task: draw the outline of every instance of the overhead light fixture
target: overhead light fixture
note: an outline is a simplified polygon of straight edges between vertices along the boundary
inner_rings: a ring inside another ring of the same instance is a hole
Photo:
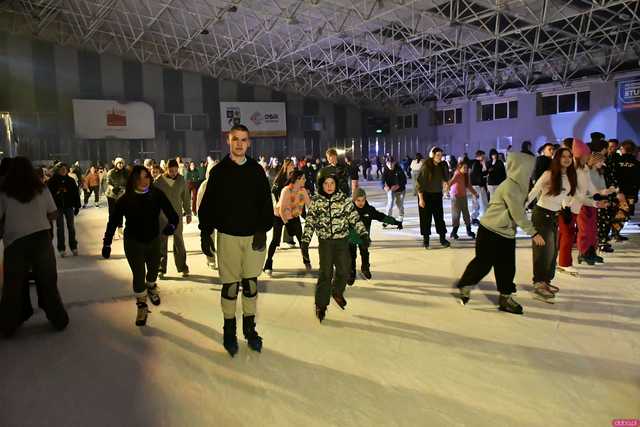
[[[238,11],[238,9],[236,5],[232,5],[227,8],[227,12],[234,13]]]

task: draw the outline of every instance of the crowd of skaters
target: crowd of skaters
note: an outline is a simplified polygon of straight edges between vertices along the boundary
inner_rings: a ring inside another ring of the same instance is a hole
[[[122,239],[126,258],[131,269],[137,309],[135,325],[145,326],[149,312],[147,303],[161,304],[158,280],[166,277],[168,261],[168,243],[171,238],[176,269],[184,278],[189,276],[182,224],[197,216],[202,251],[210,268],[217,271],[222,284],[223,346],[232,356],[237,353],[236,300],[242,298],[242,331],[250,348],[260,352],[263,342],[255,327],[259,275],[272,276],[281,239],[294,248],[297,239],[305,272],[313,271],[308,247],[314,234],[318,237],[319,270],[315,294],[315,313],[320,322],[325,318],[331,299],[342,309],[346,309],[345,289],[356,281],[356,259],[361,254],[361,278],[372,279],[369,251],[372,220],[402,229],[408,181],[412,181],[418,205],[422,245],[429,249],[432,222],[442,247],[450,247],[448,238],[457,239],[461,215],[468,239],[476,239],[476,254],[457,283],[461,303],[468,303],[473,288],[493,267],[500,296],[499,310],[521,314],[524,309],[511,297],[515,290],[515,239],[517,226],[532,237],[533,265],[533,290],[535,297],[551,304],[559,288],[552,282],[556,271],[577,275],[570,250],[577,243],[579,263],[593,264],[605,262],[602,254],[614,251],[612,243],[628,239],[619,233],[634,213],[640,181],[637,146],[631,141],[619,142],[596,132],[588,144],[576,138],[566,138],[562,144],[544,144],[535,156],[530,142],[524,141],[519,152],[477,151],[473,157],[445,155],[442,149],[434,146],[424,158],[420,153],[398,161],[389,155],[366,158],[358,164],[348,157],[339,162],[338,150],[328,149],[325,158],[252,159],[245,154],[251,143],[248,128],[238,124],[228,133],[229,154],[219,161],[209,158],[201,162],[183,162],[180,157],[157,163],[151,159],[128,166],[123,158],[116,158],[110,168],[93,164],[84,172],[78,163],[70,166],[61,162],[35,169],[27,158],[3,159],[0,169],[0,201],[5,249],[4,287],[0,304],[0,330],[10,336],[33,312],[28,297],[28,281],[35,280],[40,304],[55,327],[62,330],[69,321],[57,289],[56,261],[52,245],[52,223],[56,221],[57,249],[61,257],[66,255],[66,243],[73,255],[79,255],[73,218],[91,203],[97,208],[105,196],[110,215],[103,239],[102,257],[109,259],[114,239]],[[379,180],[388,198],[384,213],[368,204],[366,192],[360,185],[360,175],[364,181]],[[445,223],[443,200],[450,200],[452,217],[450,234]],[[31,258],[22,255],[38,250],[43,256]],[[7,265],[7,261],[23,256],[24,261]],[[267,243],[267,232],[273,228],[272,241]]]

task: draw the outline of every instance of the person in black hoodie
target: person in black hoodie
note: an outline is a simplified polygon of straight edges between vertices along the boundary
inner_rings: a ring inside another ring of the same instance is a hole
[[[640,165],[635,156],[636,147],[632,140],[624,140],[621,145],[621,154],[618,159],[617,170],[620,193],[624,194],[628,207],[628,217],[634,216],[635,210],[635,205],[637,201],[640,184]]]
[[[490,196],[495,192],[497,188],[506,178],[506,170],[503,161],[499,157],[498,153],[496,149],[490,149],[490,159],[487,164],[488,172],[487,182],[489,194]]]
[[[64,225],[66,220],[68,235],[69,247],[75,257],[78,255],[77,243],[75,231],[74,217],[78,215],[81,205],[79,188],[74,179],[68,176],[68,166],[63,163],[58,163],[55,175],[49,180],[47,184],[58,209],[56,224],[57,228],[57,248],[61,257],[65,257],[65,234]]]
[[[371,223],[375,220],[383,223],[383,226],[390,225],[396,225],[400,231],[403,227],[402,220],[397,220],[393,217],[389,215],[385,215],[377,210],[368,203],[365,190],[359,187],[354,194],[354,204],[360,218],[370,237]],[[372,278],[370,270],[369,253],[369,246],[359,242],[355,242],[350,238],[351,268],[351,273],[347,282],[349,286],[353,285],[355,281],[356,271],[356,261],[358,248],[360,250],[361,260],[361,273],[364,278],[368,280]]]
[[[532,178],[534,184],[540,177],[541,177],[543,173],[549,169],[551,165],[551,161],[554,153],[555,152],[554,145],[550,143],[545,143],[539,150],[539,154],[536,160],[534,171]]]
[[[274,219],[273,207],[268,180],[262,168],[257,161],[245,155],[250,145],[249,131],[244,125],[234,125],[228,135],[229,155],[225,156],[219,164],[211,170],[209,181],[198,212],[202,252],[209,257],[213,255],[210,237],[214,229],[218,231],[217,238],[219,276],[222,283],[221,304],[224,317],[223,346],[232,357],[238,352],[238,344],[236,334],[236,302],[240,287],[242,286],[243,324],[243,334],[252,350],[260,352],[262,347],[262,339],[257,332],[255,320],[258,290],[257,278],[260,274],[265,261],[267,232],[273,227]]]
[[[111,254],[111,244],[116,230],[126,217],[126,227],[124,231],[124,252],[133,274],[133,288],[136,298],[137,311],[136,326],[145,326],[148,314],[147,295],[155,306],[161,302],[156,281],[160,267],[161,249],[160,224],[160,211],[166,216],[168,223],[161,233],[165,235],[171,235],[176,229],[180,219],[169,200],[162,191],[151,185],[152,180],[150,172],[142,166],[136,165],[132,169],[128,177],[124,194],[116,201],[109,218],[103,241],[102,256],[107,260]]]
[[[389,157],[386,162],[385,167],[383,172],[382,183],[383,188],[387,194],[387,203],[386,207],[387,215],[391,216],[393,212],[393,207],[394,201],[399,211],[399,219],[401,223],[404,217],[404,201],[406,190],[407,178],[405,173],[399,165],[395,161],[393,157]]]

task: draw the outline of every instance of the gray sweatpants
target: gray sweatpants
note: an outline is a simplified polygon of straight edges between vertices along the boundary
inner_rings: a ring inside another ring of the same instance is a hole
[[[463,197],[452,197],[451,199],[452,225],[454,227],[459,227],[460,223],[460,214],[462,213],[464,221],[467,226],[471,225],[470,215],[469,214],[467,196]]]
[[[165,273],[167,272],[168,246],[168,238],[172,237],[173,241],[173,252],[176,268],[178,272],[188,272],[189,269],[186,263],[186,250],[183,235],[183,224],[181,219],[173,235],[169,236],[161,233],[161,251],[160,272]]]

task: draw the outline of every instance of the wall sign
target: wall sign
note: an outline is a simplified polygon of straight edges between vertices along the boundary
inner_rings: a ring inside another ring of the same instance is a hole
[[[243,124],[249,129],[252,137],[286,137],[287,133],[286,118],[286,104],[281,102],[220,102],[221,122],[221,128],[222,132],[229,132],[230,128],[237,124]]]
[[[618,101],[617,103],[618,111],[624,111],[640,109],[640,77],[632,80],[620,81],[618,83]]]
[[[86,139],[155,139],[155,119],[153,107],[143,102],[120,103],[116,101],[73,99],[73,105],[75,132],[77,138]]]

